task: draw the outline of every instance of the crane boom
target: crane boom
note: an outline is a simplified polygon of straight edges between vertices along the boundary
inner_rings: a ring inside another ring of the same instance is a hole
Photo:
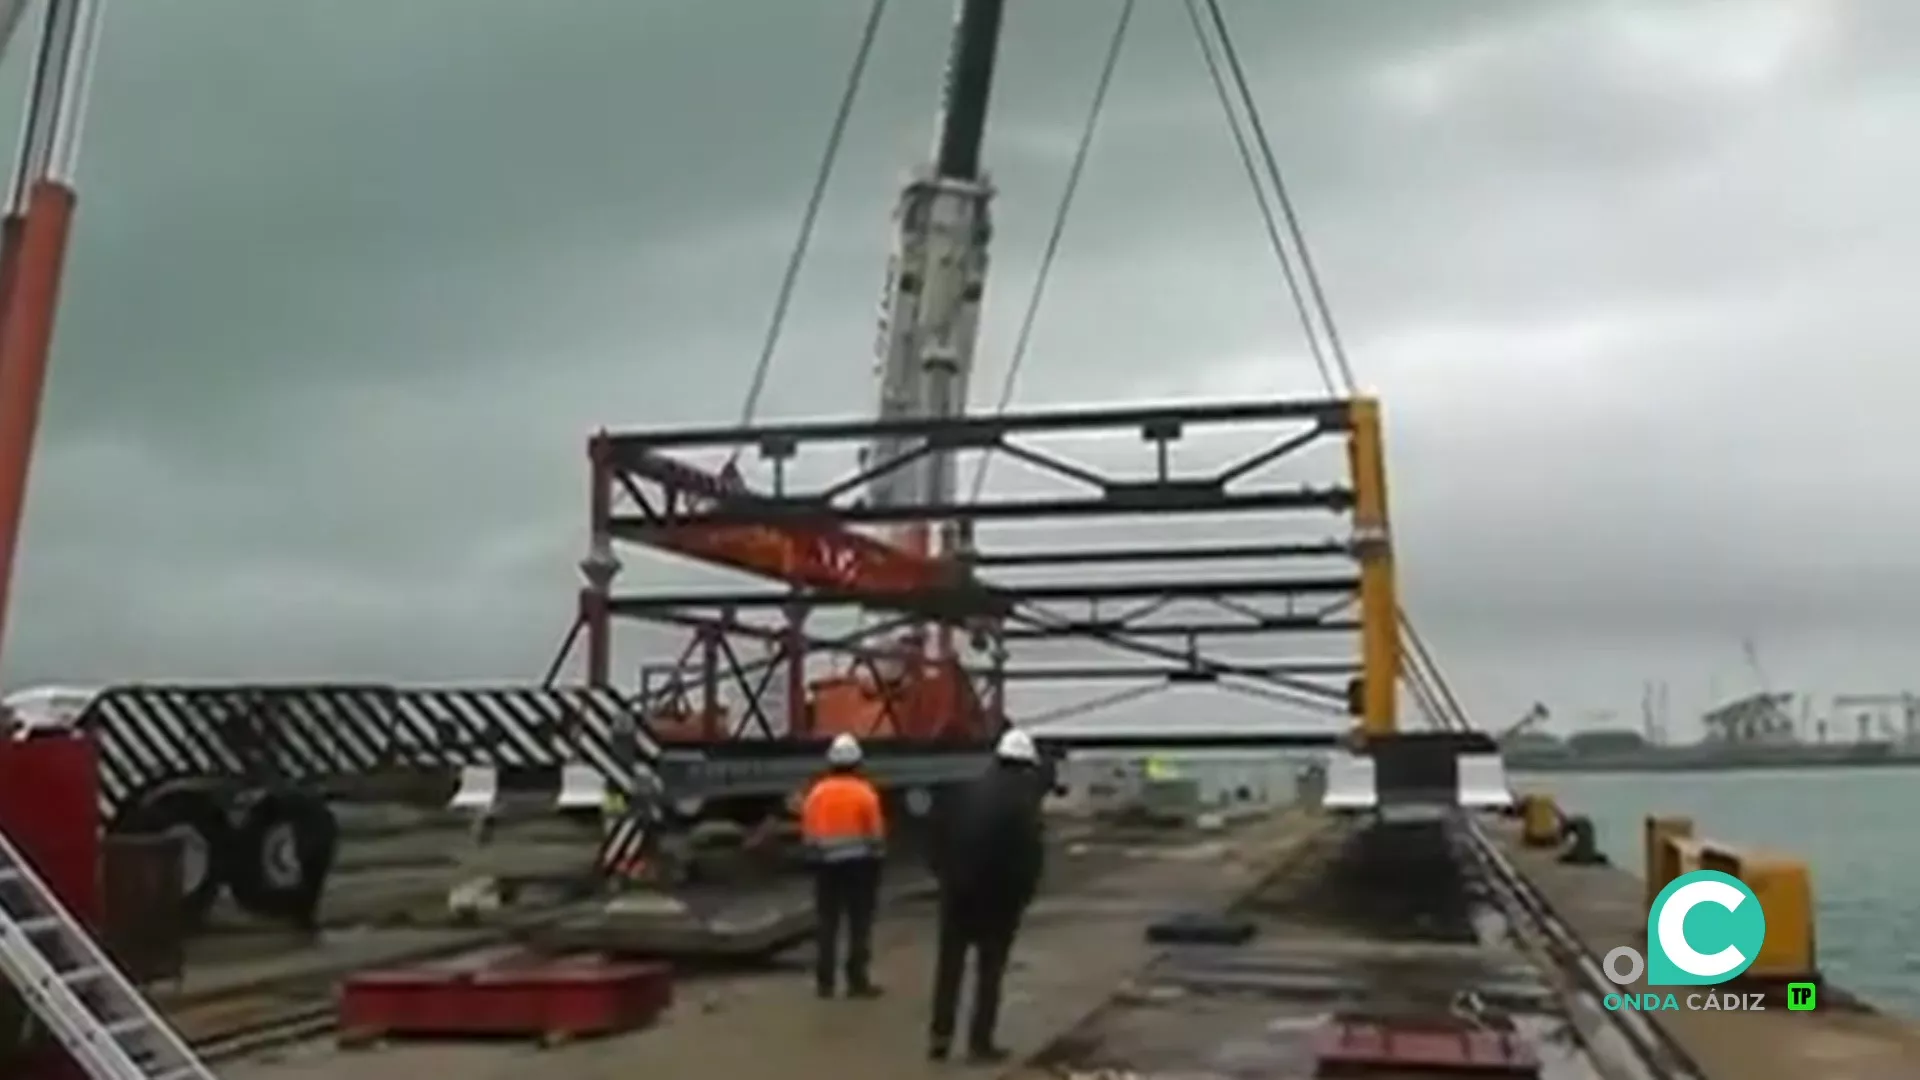
[[[992,189],[979,166],[1005,0],[959,0],[932,165],[911,178],[902,190],[894,218],[894,240],[882,294],[876,350],[876,372],[880,386],[878,410],[881,419],[948,417],[964,412],[986,278]],[[909,440],[886,439],[866,448],[866,465],[877,472],[867,491],[876,506],[951,502],[955,489],[955,469],[950,450],[924,448]],[[934,551],[922,526],[894,542],[925,555]]]
[[[980,159],[1005,0],[964,0],[956,10],[956,23],[935,150],[936,173],[940,176],[955,179],[979,179]]]
[[[991,188],[981,175],[980,158],[1005,0],[959,0],[946,75],[944,99],[930,165],[905,184],[895,215],[895,236],[881,306],[877,364],[881,385],[879,414],[887,419],[958,415],[964,411],[985,274]],[[655,547],[802,587],[855,588],[877,592],[910,592],[949,583],[956,577],[951,564],[936,557],[921,528],[880,541],[825,519],[786,527],[680,527],[665,519],[634,538]],[[915,505],[952,499],[955,470],[948,451],[921,452],[913,440],[891,439],[865,450],[867,466],[882,469],[867,489],[877,505]],[[636,469],[677,498],[706,501],[753,497],[732,478],[710,473],[657,454]]]

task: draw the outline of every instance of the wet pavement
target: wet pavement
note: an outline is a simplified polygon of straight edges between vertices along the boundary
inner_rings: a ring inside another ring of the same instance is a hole
[[[1241,946],[1184,945],[1168,948],[1095,1014],[1056,1041],[1034,1061],[1034,1073],[1059,1077],[1127,1076],[1144,1080],[1275,1080],[1314,1076],[1323,1043],[1354,1025],[1382,1025],[1401,1032],[1425,1032],[1442,1044],[1505,1046],[1516,1060],[1533,1060],[1541,1080],[1593,1080],[1597,1075],[1575,1045],[1557,996],[1535,965],[1508,943],[1502,927],[1438,861],[1414,860],[1417,879],[1400,878],[1390,890],[1381,879],[1395,863],[1408,871],[1403,852],[1383,850],[1378,837],[1330,833],[1238,907],[1256,926],[1256,938]],[[1365,1075],[1383,1080],[1448,1075],[1428,1069],[1369,1071]]]
[[[878,1002],[817,1001],[805,976],[796,972],[684,983],[671,1012],[654,1029],[544,1051],[521,1044],[400,1042],[374,1050],[347,1054],[316,1044],[221,1068],[228,1080],[408,1080],[424,1074],[457,1075],[466,1080],[508,1080],[536,1070],[579,1080],[645,1075],[726,1077],[730,1080],[791,1080],[793,1076],[910,1077],[951,1075],[958,1066],[932,1066],[924,1056],[932,951],[931,904],[906,904],[883,919],[876,941],[876,975],[891,992]],[[1298,816],[1248,823],[1229,841],[1170,838],[1131,849],[1093,843],[1050,864],[1048,890],[1022,934],[1007,985],[1001,1035],[1008,1047],[1027,1057],[1095,1010],[1129,974],[1144,967],[1158,950],[1144,942],[1143,928],[1153,917],[1175,910],[1216,908],[1253,887],[1269,865],[1318,823]]]
[[[1540,1080],[1600,1080],[1591,1053],[1607,1059],[1609,1013],[1564,991],[1565,973],[1538,964],[1435,836],[1412,829],[1366,832],[1310,813],[1246,824],[1233,834],[1137,845],[1071,844],[1021,936],[1007,989],[1001,1037],[1022,1061],[1007,1077],[1154,1080],[1293,1080],[1317,1075],[1325,1054],[1376,1047],[1389,1035],[1402,1053],[1499,1056]],[[798,972],[682,984],[674,1010],[651,1030],[544,1052],[521,1045],[403,1043],[352,1056],[319,1045],[222,1069],[231,1080],[403,1080],[432,1071],[474,1080],[507,1080],[534,1068],[577,1080],[649,1075],[721,1075],[733,1080],[785,1080],[796,1075],[932,1077],[959,1071],[924,1061],[925,999],[931,964],[931,905],[906,903],[889,914],[878,935],[876,970],[891,993],[876,1002],[819,1002]],[[1905,1026],[1882,1017],[1781,1014],[1661,1014],[1712,1080],[1914,1080]],[[1637,908],[1638,881],[1611,868],[1566,867],[1519,851],[1514,860],[1578,931],[1595,941],[1629,932],[1619,921]],[[1175,912],[1224,910],[1256,931],[1241,945],[1148,944],[1146,925]],[[1364,1072],[1375,1080],[1432,1080],[1461,1074],[1423,1064]]]

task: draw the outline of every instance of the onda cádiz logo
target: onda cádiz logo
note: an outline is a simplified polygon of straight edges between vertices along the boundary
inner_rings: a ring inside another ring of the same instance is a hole
[[[1764,1010],[1764,995],[1724,993],[1661,993],[1650,988],[1681,986],[1711,986],[1725,983],[1745,972],[1759,954],[1766,935],[1765,913],[1753,891],[1737,878],[1721,872],[1702,870],[1678,876],[1657,895],[1648,913],[1646,957],[1627,945],[1610,950],[1601,965],[1608,979],[1621,987],[1633,986],[1644,975],[1649,992],[1606,994],[1605,1007],[1611,1010]]]

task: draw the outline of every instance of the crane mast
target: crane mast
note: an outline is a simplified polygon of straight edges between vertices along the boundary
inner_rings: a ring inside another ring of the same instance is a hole
[[[1005,0],[959,0],[946,74],[943,103],[930,167],[917,172],[903,188],[894,217],[894,235],[880,307],[875,359],[879,388],[878,416],[883,420],[944,418],[961,415],[966,407],[987,268],[992,189],[981,168],[980,159]],[[918,440],[888,438],[865,448],[865,466],[876,471],[905,457],[912,460],[874,477],[867,490],[870,502],[881,507],[953,502],[956,494],[956,469],[951,450],[935,449],[915,458]],[[918,554],[951,554],[957,542],[953,532],[934,538],[923,524],[903,528],[889,539]]]

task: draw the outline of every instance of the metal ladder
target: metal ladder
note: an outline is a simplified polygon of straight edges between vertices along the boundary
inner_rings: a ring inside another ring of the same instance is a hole
[[[0,972],[92,1080],[218,1080],[108,957],[26,862],[25,858],[0,829]]]

